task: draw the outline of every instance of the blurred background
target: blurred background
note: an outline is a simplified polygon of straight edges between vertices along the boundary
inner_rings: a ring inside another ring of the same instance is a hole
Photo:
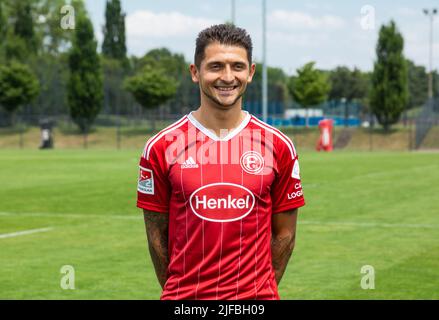
[[[217,23],[233,23],[247,30],[253,39],[256,74],[244,97],[243,108],[280,129],[291,137],[300,155],[302,183],[307,205],[300,209],[295,251],[279,288],[282,299],[439,299],[439,141],[438,2],[431,0],[332,1],[240,0],[145,1],[141,0],[0,0],[0,299],[158,299],[161,291],[148,253],[141,211],[135,206],[139,158],[147,138],[199,106],[199,87],[191,81],[188,66],[192,62],[197,34],[204,28]],[[322,120],[333,124],[329,131],[323,131]],[[321,148],[325,141],[332,141],[331,148]]]

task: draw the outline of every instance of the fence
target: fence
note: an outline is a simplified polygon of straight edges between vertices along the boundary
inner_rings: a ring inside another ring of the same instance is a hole
[[[37,115],[16,116],[14,127],[0,127],[0,149],[31,149],[38,150],[42,143],[43,134],[39,124],[43,119],[50,120],[52,124],[52,135],[55,149],[122,149],[141,150],[150,136],[180,118],[181,114],[174,115],[154,113],[144,113],[138,116],[130,115],[98,115],[94,125],[88,132],[81,133],[75,123],[67,116],[42,117]],[[412,149],[415,145],[415,117],[405,117],[399,124],[395,125],[389,133],[384,133],[380,126],[371,119],[362,119],[367,126],[347,127],[340,126],[334,128],[334,143],[346,150],[361,151],[391,150],[400,151]],[[279,126],[281,130],[292,138],[298,150],[314,150],[319,137],[319,129],[315,127],[294,126],[290,124],[286,126],[282,123],[273,123]],[[439,126],[433,126],[423,141],[439,141],[439,132],[433,131]],[[432,142],[433,148],[439,149],[439,145],[435,146]]]
[[[423,148],[439,148],[439,132],[438,128],[439,124],[439,99],[429,99],[422,109],[419,115],[416,120],[415,147],[416,149]]]

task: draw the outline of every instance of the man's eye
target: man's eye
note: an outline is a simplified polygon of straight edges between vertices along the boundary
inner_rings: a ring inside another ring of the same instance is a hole
[[[212,69],[216,70],[220,68],[220,66],[218,65],[212,65],[211,68]]]

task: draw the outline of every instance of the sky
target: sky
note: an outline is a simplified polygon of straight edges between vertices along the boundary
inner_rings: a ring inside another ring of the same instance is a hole
[[[429,18],[423,13],[423,9],[439,8],[439,2],[432,0],[367,1],[347,0],[326,1],[322,0],[305,1],[291,0],[267,0],[266,14],[267,28],[267,62],[269,66],[282,68],[288,75],[295,74],[295,70],[310,61],[315,61],[318,69],[331,69],[341,65],[358,68],[364,71],[372,71],[375,58],[375,48],[380,26],[394,20],[405,41],[404,55],[419,65],[429,68],[429,35],[430,25]],[[232,0],[215,1],[211,0],[163,0],[159,1],[145,0],[121,0],[122,8],[126,15],[126,34],[128,55],[141,56],[153,48],[166,47],[173,52],[184,54],[188,62],[192,62],[196,36],[204,28],[214,24],[231,21]],[[262,59],[262,0],[235,0],[235,24],[247,30],[253,41],[253,57],[257,64]],[[101,45],[106,0],[85,0],[88,11],[94,25],[97,40]],[[433,25],[433,69],[437,69],[439,64],[439,15],[436,15]]]

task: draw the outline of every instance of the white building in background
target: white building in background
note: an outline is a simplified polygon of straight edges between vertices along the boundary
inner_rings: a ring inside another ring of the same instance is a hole
[[[284,112],[284,117],[285,119],[289,119],[299,117],[303,118],[310,117],[323,117],[323,110],[321,109],[310,109],[301,108],[299,109],[286,109]]]

